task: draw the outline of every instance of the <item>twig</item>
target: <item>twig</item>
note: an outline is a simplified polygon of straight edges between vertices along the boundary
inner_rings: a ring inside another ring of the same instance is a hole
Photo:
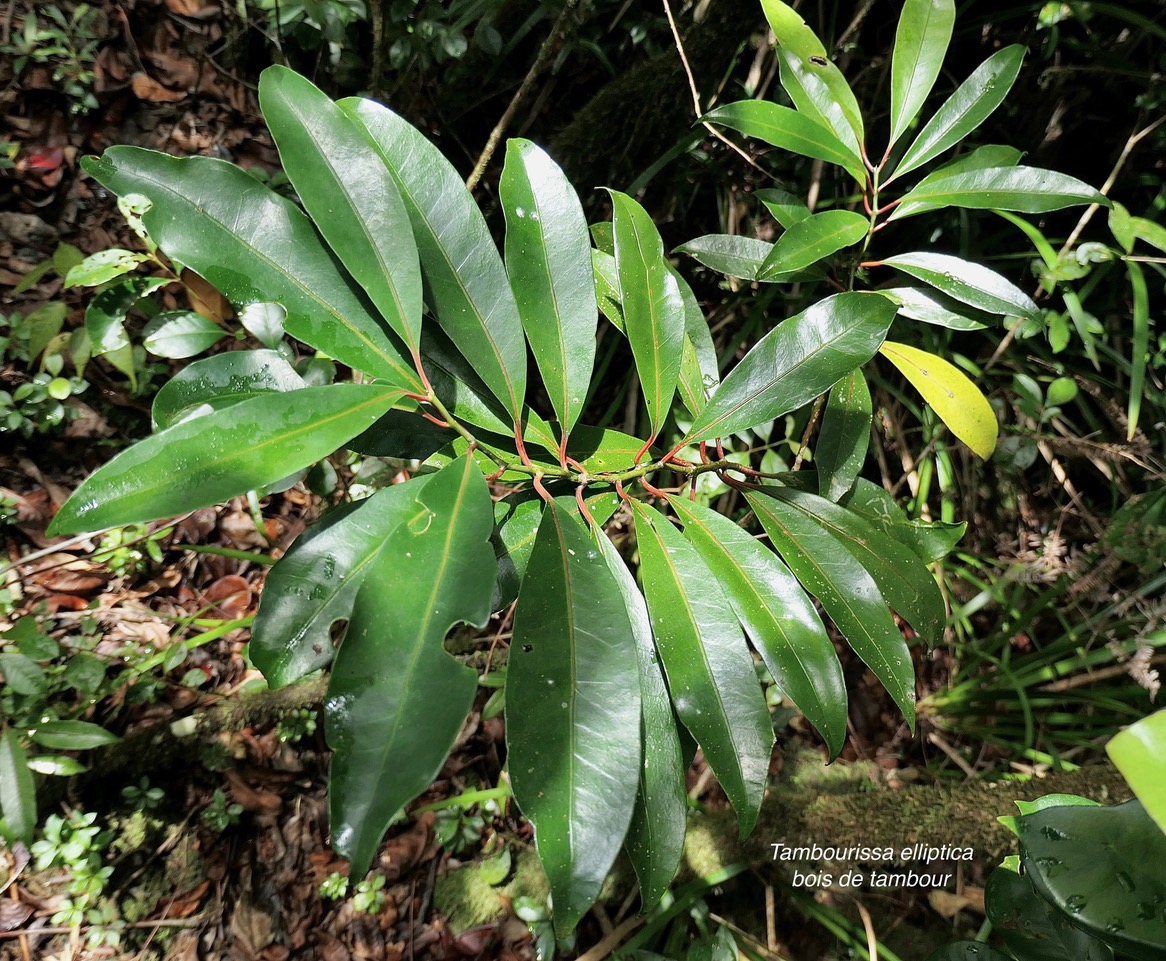
[[[472,191],[480,180],[506,130],[509,126],[518,108],[531,89],[535,81],[549,62],[565,30],[571,16],[579,4],[579,0],[567,0],[562,11],[539,50],[534,62],[500,119],[491,132],[484,148],[474,168],[466,182],[466,188]]]

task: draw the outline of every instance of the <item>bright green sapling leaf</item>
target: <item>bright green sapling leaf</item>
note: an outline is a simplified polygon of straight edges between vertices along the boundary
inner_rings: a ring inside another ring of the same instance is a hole
[[[171,311],[157,315],[143,332],[143,346],[151,353],[157,356],[174,359],[184,359],[203,352],[228,335],[221,326],[193,311]]]
[[[413,499],[394,502],[394,515],[399,522],[371,563],[355,599],[345,639],[333,665],[325,711],[328,740],[333,752],[330,781],[332,847],[352,862],[352,875],[364,876],[392,816],[429,785],[440,769],[471,706],[476,688],[476,672],[454,660],[443,648],[444,635],[458,622],[483,627],[488,619],[495,564],[489,540],[494,523],[489,493],[481,474],[468,458],[459,459],[430,478]]]
[[[44,722],[28,732],[30,737],[36,744],[55,750],[82,751],[117,743],[122,739],[97,724],[76,720],[58,720]]]
[[[267,68],[260,77],[259,96],[262,112],[278,148],[285,172],[326,241],[384,318],[416,358],[419,354],[422,306],[422,286],[419,262],[407,211],[387,167],[347,115],[309,80],[280,65]]]
[[[1106,745],[1107,754],[1129,784],[1149,814],[1162,830],[1166,833],[1166,710],[1159,710],[1118,733]]]
[[[151,292],[169,283],[168,278],[132,277],[127,278],[96,293],[85,311],[84,325],[90,339],[92,356],[100,356],[127,346],[131,343],[123,325],[128,311]],[[30,351],[35,358],[37,353]]]
[[[36,823],[36,795],[35,786],[25,753],[15,730],[5,727],[0,733],[0,811],[13,838],[22,842],[27,846],[32,844]]]
[[[516,607],[507,678],[507,742],[510,777],[518,805],[534,825],[536,846],[551,888],[557,934],[568,935],[593,904],[618,853],[632,815],[641,764],[640,725],[641,702],[635,639],[619,583],[598,551],[583,521],[550,502],[545,508]]]
[[[593,367],[596,344],[597,307],[590,256],[590,240],[580,200],[558,165],[541,149],[529,141],[513,139],[507,143],[506,161],[499,184],[499,196],[507,224],[505,243],[506,269],[517,300],[520,317],[545,387],[564,434],[568,434],[581,413]]]
[[[857,103],[853,104],[853,112],[849,112],[837,98],[835,91],[827,82],[826,73],[845,87],[845,81],[835,65],[822,56],[804,59],[782,46],[777,51],[780,81],[800,114],[831,130],[850,156],[849,168],[854,165],[862,166],[862,150],[863,136],[861,115],[857,111]]]
[[[957,330],[976,330],[985,328],[996,318],[968,307],[934,289],[918,287],[879,288],[880,294],[889,298],[899,305],[898,315],[931,324]]]
[[[954,0],[907,0],[900,15],[892,56],[891,81],[890,145],[894,144],[910,126],[922,107],[938,76],[953,30],[955,15]]]
[[[814,456],[819,478],[819,494],[836,503],[852,488],[863,466],[870,441],[872,405],[869,389],[860,370],[855,370],[837,382],[830,391]]]
[[[695,738],[735,809],[742,838],[750,832],[756,820],[767,781],[769,759],[774,740],[773,730],[750,655],[739,626],[724,618],[728,603],[715,577],[697,551],[662,514],[645,504],[633,501],[642,582],[654,633],[678,716]]]
[[[263,393],[297,390],[305,386],[303,380],[280,354],[272,350],[246,350],[223,353],[187,364],[161,387],[155,396],[151,411],[155,429],[165,428],[194,415],[221,409]]]
[[[49,528],[51,536],[165,518],[221,502],[239,494],[274,483],[328,455],[371,424],[401,397],[400,389],[370,384],[340,384],[256,396],[227,408],[163,429],[119,454],[84,481],[57,514]]]

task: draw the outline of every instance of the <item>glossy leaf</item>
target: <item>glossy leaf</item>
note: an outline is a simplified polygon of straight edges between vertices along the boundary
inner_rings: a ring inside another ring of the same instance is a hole
[[[931,574],[912,550],[842,506],[791,486],[766,486],[763,490],[768,495],[799,511],[830,534],[852,554],[873,578],[883,599],[909,623],[930,647],[941,640],[946,614],[944,599]]]
[[[741,629],[725,617],[728,604],[715,578],[694,548],[659,512],[641,502],[633,502],[642,581],[652,626],[678,716],[699,743],[708,762],[735,809],[742,838],[750,832],[756,820],[767,781],[769,759],[774,740],[771,722]]]
[[[922,107],[938,76],[951,38],[955,16],[954,0],[906,0],[898,24],[892,56],[891,83],[890,144],[894,144],[910,126]]]
[[[1023,152],[1007,145],[986,144],[944,163],[926,176],[909,192],[908,196],[927,197],[935,183],[946,181],[958,175],[993,168],[1006,168],[1015,167],[1023,156]],[[919,206],[904,197],[898,202],[893,219],[904,217],[924,209],[922,200]]]
[[[793,506],[763,493],[749,492],[746,496],[772,543],[804,586],[813,594],[858,655],[885,686],[914,730],[915,679],[913,666],[907,644],[892,617],[874,579],[836,536]]]
[[[36,744],[56,750],[82,751],[117,743],[121,738],[97,724],[76,720],[58,720],[44,722],[29,731],[29,736]]]
[[[259,84],[259,98],[264,118],[278,147],[283,167],[304,205],[325,240],[380,313],[415,356],[419,351],[422,308],[422,284],[418,255],[407,212],[389,170],[346,114],[309,80],[277,64],[263,71]]]
[[[545,509],[516,607],[507,678],[507,702],[522,708],[507,713],[508,764],[516,801],[535,827],[535,841],[553,896],[555,929],[561,938],[570,932],[594,902],[619,851],[633,811],[642,754],[639,734],[641,702],[635,639],[619,584],[596,548],[583,521],[550,502]]]
[[[812,216],[787,229],[774,244],[758,275],[763,280],[778,273],[788,273],[803,269],[838,251],[861,241],[871,226],[869,219],[855,212],[843,210],[831,210]]]
[[[1027,294],[999,274],[981,265],[949,255],[921,251],[898,255],[881,262],[887,266],[892,266],[934,287],[961,302],[990,313],[1037,319],[1039,315],[1039,309]]]
[[[635,361],[654,436],[658,434],[669,411],[676,389],[683,348],[684,326],[684,305],[676,279],[666,267],[662,240],[648,213],[632,198],[617,191],[612,191],[615,258],[620,287],[625,328]]]
[[[813,605],[787,566],[772,552],[722,514],[677,497],[671,502],[685,527],[685,535],[712,571],[743,628],[781,689],[822,735],[833,757],[842,749],[846,734],[847,696],[840,660]]]
[[[814,462],[818,469],[819,493],[827,499],[837,502],[852,488],[864,463],[870,440],[872,413],[872,401],[865,379],[860,370],[855,370],[837,382],[830,392],[814,454]]]
[[[1037,893],[1070,917],[1072,924],[1137,961],[1154,961],[1161,958],[1162,947],[1166,942],[1166,880],[1161,869],[1166,859],[1166,834],[1159,829],[1138,800],[1112,806],[1086,807],[1079,806],[1051,807],[1018,818],[1022,862]]]
[[[998,426],[995,413],[979,388],[960,370],[944,359],[911,346],[887,341],[879,350],[906,378],[953,433],[983,459],[989,458],[997,445]]]
[[[1127,421],[1127,440],[1132,441],[1137,432],[1144,389],[1150,338],[1149,294],[1145,276],[1139,263],[1128,259],[1126,265],[1133,297],[1133,333],[1131,348],[1129,394]]]
[[[517,423],[521,419],[526,382],[526,351],[519,311],[502,262],[484,219],[455,169],[428,139],[394,112],[371,100],[349,98],[338,104],[364,131],[391,171],[407,210],[418,249],[428,300],[438,323]]]
[[[383,545],[411,508],[432,475],[421,475],[406,483],[385,487],[367,499],[337,506],[301,535],[269,571],[253,628],[249,650],[251,658],[273,689],[285,686],[328,664],[334,655],[333,624],[351,615],[356,594]]]
[[[102,285],[133,270],[146,261],[147,256],[119,248],[112,248],[100,251],[84,259],[81,263],[73,265],[65,274],[65,287],[79,286],[93,287]]]
[[[341,384],[257,396],[216,412],[171,426],[123,451],[85,480],[60,510],[50,526],[51,536],[175,516],[271,484],[311,465],[369,426],[401,396],[400,390],[378,385]]]
[[[456,623],[485,626],[494,578],[493,553],[489,544],[493,515],[488,488],[469,459],[460,459],[433,476],[399,514],[400,521],[372,562],[355,600],[347,633],[333,664],[325,710],[329,746],[333,749],[329,793],[333,848],[352,862],[352,875],[362,878],[393,815],[430,784],[442,766],[473,702],[477,674],[444,651],[443,638]]]
[[[1095,189],[1075,178],[1053,171],[1024,166],[979,169],[937,177],[907,193],[891,216],[892,220],[949,206],[979,209],[998,209],[1031,213],[1041,213],[1075,205],[1098,203],[1107,206],[1109,201]]]
[[[973,330],[984,329],[993,318],[972,309],[932,289],[917,287],[879,288],[878,293],[891,299],[898,305],[898,315],[954,330]]]
[[[931,564],[947,556],[956,546],[966,531],[967,523],[952,524],[939,521],[924,521],[907,517],[891,495],[878,485],[860,477],[844,503],[847,509],[862,516],[875,527],[909,547],[927,564]]]
[[[305,383],[281,354],[271,350],[246,350],[223,353],[186,365],[165,383],[155,396],[151,411],[155,429],[165,428],[194,415],[224,408],[262,393],[291,391],[303,388]]]
[[[520,317],[549,398],[565,433],[569,433],[581,413],[593,367],[596,344],[597,309],[590,255],[590,238],[579,198],[559,167],[543,150],[528,140],[512,139],[507,143],[505,164],[499,184],[499,197],[506,219],[505,256],[507,273],[516,297]]]
[[[682,753],[671,702],[655,645],[645,600],[631,573],[609,539],[598,528],[592,532],[601,554],[614,577],[625,606],[635,642],[641,693],[641,736],[643,744],[643,763],[640,770],[636,801],[625,844],[639,880],[642,904],[647,908],[658,903],[669,887],[682,858],[688,810],[684,774],[687,763]]]
[[[716,389],[720,381],[719,360],[708,323],[700,304],[690,286],[670,264],[670,271],[676,280],[684,307],[685,329],[680,371],[678,377],[678,389],[682,402],[694,416],[704,408],[708,394]]]
[[[253,303],[241,309],[238,313],[238,320],[245,330],[262,343],[264,347],[274,350],[279,347],[285,334],[286,312],[281,305],[272,303]]]
[[[750,281],[757,280],[762,267],[773,248],[773,244],[759,239],[735,235],[713,234],[696,238],[676,248],[677,252],[688,254],[708,268],[731,277]]]
[[[1129,784],[1149,814],[1162,830],[1166,833],[1166,710],[1160,710],[1118,732],[1106,745],[1107,754]]]
[[[755,191],[755,197],[762,202],[782,227],[787,229],[797,223],[810,217],[812,213],[803,200],[791,193],[780,188],[766,188]]]
[[[85,329],[90,337],[92,356],[99,356],[126,346],[130,343],[124,324],[128,311],[151,292],[163,286],[169,281],[165,278],[129,277],[96,293],[85,312]],[[34,357],[39,353],[30,346],[30,354]]]
[[[151,322],[143,339],[143,345],[148,352],[157,356],[173,359],[184,359],[203,352],[228,335],[219,325],[193,311],[174,311],[160,314]]]
[[[846,146],[830,128],[812,117],[787,107],[763,100],[746,100],[726,104],[716,108],[703,117],[702,121],[727,127],[748,136],[799,155],[825,161],[844,168],[861,184],[865,183],[866,173],[860,158],[855,157],[853,149]]]
[[[848,168],[856,164],[862,166],[861,147],[862,142],[861,117],[858,113],[848,114],[826,81],[823,72],[832,71],[845,86],[835,65],[827,60],[825,68],[821,66],[822,57],[810,60],[804,59],[785,48],[778,48],[777,53],[780,81],[800,114],[833,132],[850,157]]]
[[[279,302],[287,311],[287,333],[349,366],[414,390],[422,389],[418,379],[383,323],[371,313],[349,277],[342,271],[304,213],[295,204],[275,194],[237,166],[206,157],[179,159],[135,147],[119,146],[108,149],[101,158],[85,158],[81,165],[99,183],[118,194],[144,194],[152,204],[142,218],[152,238],[165,253],[198,273],[236,305],[263,302]]]
[[[27,759],[17,734],[13,729],[5,727],[0,733],[0,810],[13,837],[28,846],[32,844],[36,823],[36,795],[35,786]]]
[[[1004,100],[1016,79],[1025,53],[1023,45],[1015,44],[998,51],[982,63],[937,111],[916,137],[895,168],[894,177],[899,177],[921,166],[964,139],[984,122]]]
[[[830,388],[840,378],[869,360],[882,342],[896,311],[888,299],[870,294],[849,292],[826,298],[800,314],[785,321],[759,341],[725,379],[687,434],[687,441],[704,440],[733,433],[765,423],[804,404]]]

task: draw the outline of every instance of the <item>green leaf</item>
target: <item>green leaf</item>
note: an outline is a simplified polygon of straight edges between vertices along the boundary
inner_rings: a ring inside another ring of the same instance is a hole
[[[401,397],[401,391],[380,385],[339,384],[257,396],[226,409],[171,426],[123,451],[85,480],[56,515],[50,527],[51,536],[175,516],[274,483],[328,455],[371,424]]]
[[[37,755],[28,759],[28,768],[35,773],[52,776],[67,777],[87,772],[88,768],[70,756],[56,755]]]
[[[847,147],[830,128],[811,116],[768,101],[748,100],[726,104],[712,110],[702,118],[702,122],[718,124],[737,131],[745,135],[802,156],[823,160],[844,168],[862,185],[866,180],[866,172],[860,157],[855,156],[853,148]]]
[[[844,503],[849,510],[860,515],[880,530],[909,547],[928,565],[946,557],[955,547],[966,531],[967,523],[952,524],[939,521],[931,522],[908,518],[891,495],[880,486],[860,477]]]
[[[758,239],[734,235],[714,234],[696,238],[676,248],[676,252],[687,253],[704,266],[728,276],[751,281],[758,280],[760,271],[773,248],[774,244]]]
[[[414,354],[418,356],[422,315],[422,285],[418,256],[404,204],[386,166],[345,113],[307,79],[278,64],[263,71],[259,84],[259,98],[264,118],[276,142],[284,169],[320,232],[352,277],[360,284],[381,315]]]
[[[1166,227],[1153,221],[1139,217],[1131,217],[1129,224],[1134,236],[1153,246],[1162,252],[1166,254]]]
[[[809,266],[839,250],[859,242],[871,227],[869,219],[855,212],[843,210],[832,210],[811,216],[788,229],[778,238],[762,266],[757,279],[763,280],[780,273],[791,273]]]
[[[914,730],[915,677],[910,652],[874,579],[841,540],[805,513],[788,503],[769,496],[765,493],[747,492],[746,497],[774,546],[805,587],[818,598],[827,613],[858,655],[883,684]]]
[[[1162,830],[1166,833],[1166,710],[1159,710],[1118,733],[1106,745],[1107,754],[1129,784],[1149,814]]]
[[[194,415],[224,408],[262,393],[298,390],[304,387],[304,381],[278,352],[264,349],[226,352],[188,364],[166,382],[155,396],[152,407],[152,417],[156,429],[165,428]]]
[[[43,668],[29,657],[21,653],[0,653],[0,674],[3,674],[4,682],[13,691],[18,694],[30,697],[41,697],[47,692],[47,681]]]
[[[1108,216],[1108,226],[1114,238],[1121,247],[1124,253],[1130,253],[1136,238],[1132,217],[1126,207],[1120,203],[1114,201],[1110,208]]]
[[[906,378],[954,434],[983,459],[988,459],[996,447],[998,428],[995,413],[981,391],[964,373],[944,359],[908,345],[887,341],[879,350]]]
[[[76,751],[87,750],[120,742],[121,738],[96,724],[77,720],[56,720],[42,723],[29,731],[29,736],[34,742],[50,749]]]
[[[965,304],[990,313],[1036,319],[1040,316],[1039,309],[1027,294],[997,273],[981,265],[948,255],[920,251],[898,255],[881,262],[887,266],[893,266]]]
[[[686,536],[713,573],[751,641],[781,689],[823,736],[833,757],[841,751],[846,736],[847,698],[843,673],[838,657],[814,606],[788,568],[773,553],[728,518],[702,506],[676,498],[670,501],[684,524]]]
[[[833,62],[826,61],[826,67],[821,66],[822,57],[812,60],[801,58],[786,48],[778,48],[777,53],[780,81],[800,114],[833,132],[845,149],[850,159],[847,168],[862,167],[862,121],[855,102],[854,113],[848,113],[826,81],[824,73],[832,71],[844,87],[845,83]]]
[[[505,255],[507,272],[517,300],[519,313],[538,368],[565,435],[569,433],[581,413],[593,367],[596,345],[597,309],[587,226],[579,198],[559,167],[543,150],[528,140],[512,139],[507,143],[505,164],[499,184],[499,198],[506,217]]]
[[[896,287],[892,288],[880,288],[877,292],[898,304],[900,316],[955,330],[976,330],[986,328],[992,317],[970,309],[956,301],[932,289],[913,287]]]
[[[992,872],[985,887],[986,917],[999,932],[1005,945],[1019,961],[1112,961],[1113,953],[1109,947],[1073,926],[1071,919],[1039,896],[1028,879],[1002,866]]]
[[[1161,869],[1166,860],[1166,837],[1136,799],[1116,806],[1085,807],[1081,806],[1053,807],[1018,818],[1022,862],[1037,893],[1067,915],[1075,926],[1137,961],[1157,961],[1166,942],[1166,880]]]
[[[383,545],[411,508],[432,475],[421,475],[406,483],[386,487],[364,500],[336,507],[303,533],[269,571],[253,629],[248,653],[273,689],[285,686],[328,664],[334,655],[333,624],[350,616],[357,592]]]
[[[632,575],[612,543],[598,527],[593,530],[594,538],[622,596],[636,645],[641,697],[641,736],[643,744],[643,759],[635,804],[625,843],[640,883],[642,904],[647,908],[658,903],[670,886],[683,854],[688,807],[684,774],[686,763],[683,757],[670,698],[656,649],[646,603]]]
[[[626,334],[631,345],[651,424],[653,439],[658,434],[669,411],[677,383],[683,349],[684,325],[684,305],[676,279],[666,267],[662,241],[649,215],[634,199],[617,191],[611,191],[616,262]]]
[[[91,255],[69,269],[65,277],[65,287],[79,286],[92,287],[104,284],[133,270],[148,259],[144,255],[118,248],[111,248]]]
[[[282,342],[285,332],[286,310],[279,304],[258,302],[246,306],[238,312],[238,319],[243,328],[269,349],[276,350]]]
[[[131,277],[97,292],[85,312],[85,328],[90,336],[92,356],[99,356],[126,346],[131,343],[123,326],[128,311],[148,294],[169,282],[167,278]]]
[[[325,707],[328,741],[334,752],[330,774],[330,813],[333,848],[352,862],[352,875],[362,878],[392,817],[431,783],[443,764],[473,702],[477,674],[444,651],[443,638],[459,622],[483,628],[489,616],[489,600],[494,578],[493,553],[489,544],[493,516],[488,489],[477,468],[464,457],[434,475],[399,513],[401,521],[371,564],[355,600],[347,633],[333,665]]]
[[[750,655],[739,626],[726,619],[727,601],[714,576],[696,551],[661,513],[640,502],[632,501],[641,566],[641,578],[654,633],[678,716],[695,738],[737,813],[742,838],[750,832],[756,821],[768,776],[769,759],[774,740],[772,727]]]
[[[157,356],[174,359],[188,358],[204,351],[228,335],[218,324],[193,311],[174,311],[160,314],[151,322],[148,332],[143,340],[143,346],[151,353]]]
[[[814,461],[818,470],[820,495],[836,503],[852,488],[864,463],[870,440],[872,413],[871,396],[865,380],[860,370],[855,370],[837,382],[830,392],[814,454]]]
[[[61,301],[51,301],[42,305],[27,316],[24,320],[24,325],[29,333],[28,348],[30,361],[35,361],[59,333],[68,313],[67,305]]]
[[[1148,287],[1141,266],[1132,260],[1127,260],[1126,264],[1133,296],[1133,335],[1131,345],[1129,396],[1127,418],[1127,440],[1132,441],[1136,435],[1144,391],[1146,369],[1149,351],[1150,325]]]
[[[1015,167],[1023,156],[1023,152],[1012,147],[1004,145],[987,144],[961,155],[943,164],[926,176],[909,192],[909,196],[926,197],[937,182],[942,182],[958,175],[994,168],[1008,168]],[[922,211],[924,207],[918,206],[904,197],[899,199],[895,215],[900,218]]]
[[[687,434],[686,440],[693,441],[728,435],[770,421],[802,405],[830,388],[836,381],[871,358],[878,349],[895,314],[895,307],[885,298],[864,293],[847,292],[824,299],[793,318],[788,319],[760,340],[728,375]]]
[[[37,264],[27,272],[10,292],[12,298],[31,289],[50,271],[56,269],[52,259],[45,259]]]
[[[916,214],[949,206],[977,209],[996,209],[1035,213],[1041,213],[1075,205],[1096,203],[1108,207],[1109,201],[1105,196],[1080,180],[1058,172],[1024,166],[987,168],[955,173],[946,176],[931,178],[902,197],[900,204],[890,217],[892,221]]]
[[[763,492],[801,512],[836,538],[862,565],[874,580],[879,592],[890,606],[908,622],[930,647],[941,641],[946,614],[944,599],[931,574],[912,550],[843,506],[794,487],[765,486]]]
[[[364,131],[389,168],[409,214],[431,309],[438,323],[517,423],[521,420],[526,384],[526,348],[519,311],[502,262],[484,219],[456,170],[427,138],[395,113],[370,100],[349,98],[338,104]]]
[[[28,846],[32,844],[36,823],[36,797],[35,784],[28,766],[26,757],[15,730],[5,727],[0,735],[0,810],[13,837]]]
[[[1014,961],[1009,956],[984,943],[977,941],[964,940],[943,946],[928,956],[927,961]]]
[[[677,282],[684,307],[685,330],[678,384],[681,399],[687,409],[695,416],[704,408],[709,393],[715,390],[720,383],[719,360],[708,323],[697,299],[690,286],[670,264],[669,269]]]
[[[998,51],[981,64],[938,110],[920,132],[896,166],[893,180],[921,166],[964,139],[991,115],[1003,101],[1016,79],[1026,50],[1022,45],[1015,44]]]
[[[890,144],[894,144],[911,125],[932,89],[940,71],[951,38],[955,16],[954,0],[907,0],[900,16],[892,55],[891,82]]]
[[[347,275],[342,271],[305,214],[295,204],[274,193],[235,165],[205,157],[180,159],[135,147],[121,146],[108,149],[101,158],[84,158],[82,165],[99,183],[118,194],[144,194],[152,204],[142,219],[151,236],[166,254],[194,270],[237,306],[261,301],[279,303],[287,310],[286,327],[288,334],[352,367],[419,392],[422,387],[393,337],[371,312]]]
[[[597,550],[584,523],[551,502],[546,506],[516,607],[507,676],[507,759],[516,801],[535,827],[535,841],[553,896],[555,929],[561,938],[570,932],[594,902],[619,851],[632,814],[642,757],[639,733],[641,702],[635,639],[618,581]]]
[[[789,192],[779,188],[766,188],[755,191],[755,197],[762,202],[782,227],[787,229],[797,223],[810,217],[812,213],[803,200]]]

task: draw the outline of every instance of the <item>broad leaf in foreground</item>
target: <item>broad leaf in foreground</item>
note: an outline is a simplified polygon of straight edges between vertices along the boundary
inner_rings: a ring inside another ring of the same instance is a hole
[[[278,352],[271,350],[248,350],[223,353],[187,364],[160,388],[153,401],[151,411],[155,429],[165,428],[195,415],[225,408],[263,393],[303,389],[304,381]]]
[[[909,650],[873,578],[839,539],[801,511],[766,494],[749,492],[746,496],[772,543],[799,579],[818,599],[827,613],[858,655],[885,686],[914,730],[915,674]]]
[[[17,734],[13,729],[5,727],[0,733],[0,810],[13,837],[27,845],[32,845],[36,822],[36,795],[34,781]]]
[[[820,732],[833,757],[842,749],[846,733],[847,697],[841,665],[826,630],[810,600],[782,560],[724,515],[677,497],[671,503],[684,524],[686,536],[711,570],[754,646],[781,689]]]
[[[872,405],[869,389],[861,371],[855,370],[837,382],[830,391],[813,457],[818,470],[820,495],[832,501],[838,501],[852,488],[865,460],[870,440]]]
[[[516,801],[535,828],[536,847],[552,891],[556,932],[564,937],[593,904],[619,851],[632,814],[640,769],[640,687],[635,640],[621,589],[582,521],[551,502],[546,506],[520,592],[508,661],[507,702],[522,708],[508,712],[507,739],[509,768]]]
[[[782,323],[758,342],[728,375],[688,432],[687,440],[706,440],[763,424],[802,405],[829,389],[836,381],[871,358],[882,342],[897,309],[887,298],[867,293],[847,292],[827,298]]]
[[[688,807],[684,776],[686,765],[681,748],[671,702],[656,649],[646,603],[631,573],[609,539],[597,529],[593,534],[604,560],[614,576],[623,599],[635,640],[641,691],[641,735],[643,742],[643,757],[635,806],[625,843],[640,883],[642,904],[647,908],[659,902],[674,877],[683,853]]]
[[[999,274],[986,267],[951,255],[920,251],[897,255],[882,261],[883,265],[892,266],[932,286],[962,303],[990,313],[1028,318],[1039,318],[1039,309],[1027,294]]]
[[[1119,732],[1106,745],[1107,754],[1129,784],[1149,814],[1162,830],[1166,833],[1166,780],[1162,776],[1166,768],[1166,708],[1142,719]]]
[[[360,878],[367,872],[379,841],[394,814],[429,785],[441,767],[470,708],[476,688],[476,672],[454,660],[443,648],[444,635],[458,622],[483,627],[490,615],[489,602],[494,580],[494,557],[489,542],[493,519],[488,489],[478,469],[465,457],[432,476],[413,500],[392,505],[399,522],[372,563],[357,595],[344,641],[334,661],[325,709],[329,745],[333,751],[330,779],[330,811],[333,848],[352,862],[352,875]]]
[[[641,502],[632,502],[643,584],[652,626],[678,716],[699,743],[708,762],[735,809],[742,838],[755,824],[767,781],[769,759],[774,740],[772,726],[750,654],[739,626],[725,616],[728,606],[724,594],[701,556],[661,513]]]
[[[339,107],[363,129],[370,143],[379,152],[393,176],[409,216],[420,259],[428,300],[438,323],[517,423],[521,419],[526,383],[526,348],[518,308],[502,262],[484,219],[455,169],[426,137],[391,110],[371,100],[350,98],[339,102]]]
[[[373,384],[335,384],[285,393],[265,393],[216,412],[174,425],[148,437],[119,454],[84,481],[56,515],[50,527],[50,536],[170,517],[221,502],[239,494],[277,482],[327,456],[376,421],[402,396],[399,389]]]
[[[960,370],[942,358],[908,345],[886,341],[879,350],[916,389],[953,433],[983,459],[989,458],[995,449],[998,433],[998,426],[994,410],[977,386]]]
[[[952,33],[955,16],[954,0],[907,0],[900,15],[892,57],[891,80],[890,144],[894,144],[909,127],[922,107],[938,76]]]

